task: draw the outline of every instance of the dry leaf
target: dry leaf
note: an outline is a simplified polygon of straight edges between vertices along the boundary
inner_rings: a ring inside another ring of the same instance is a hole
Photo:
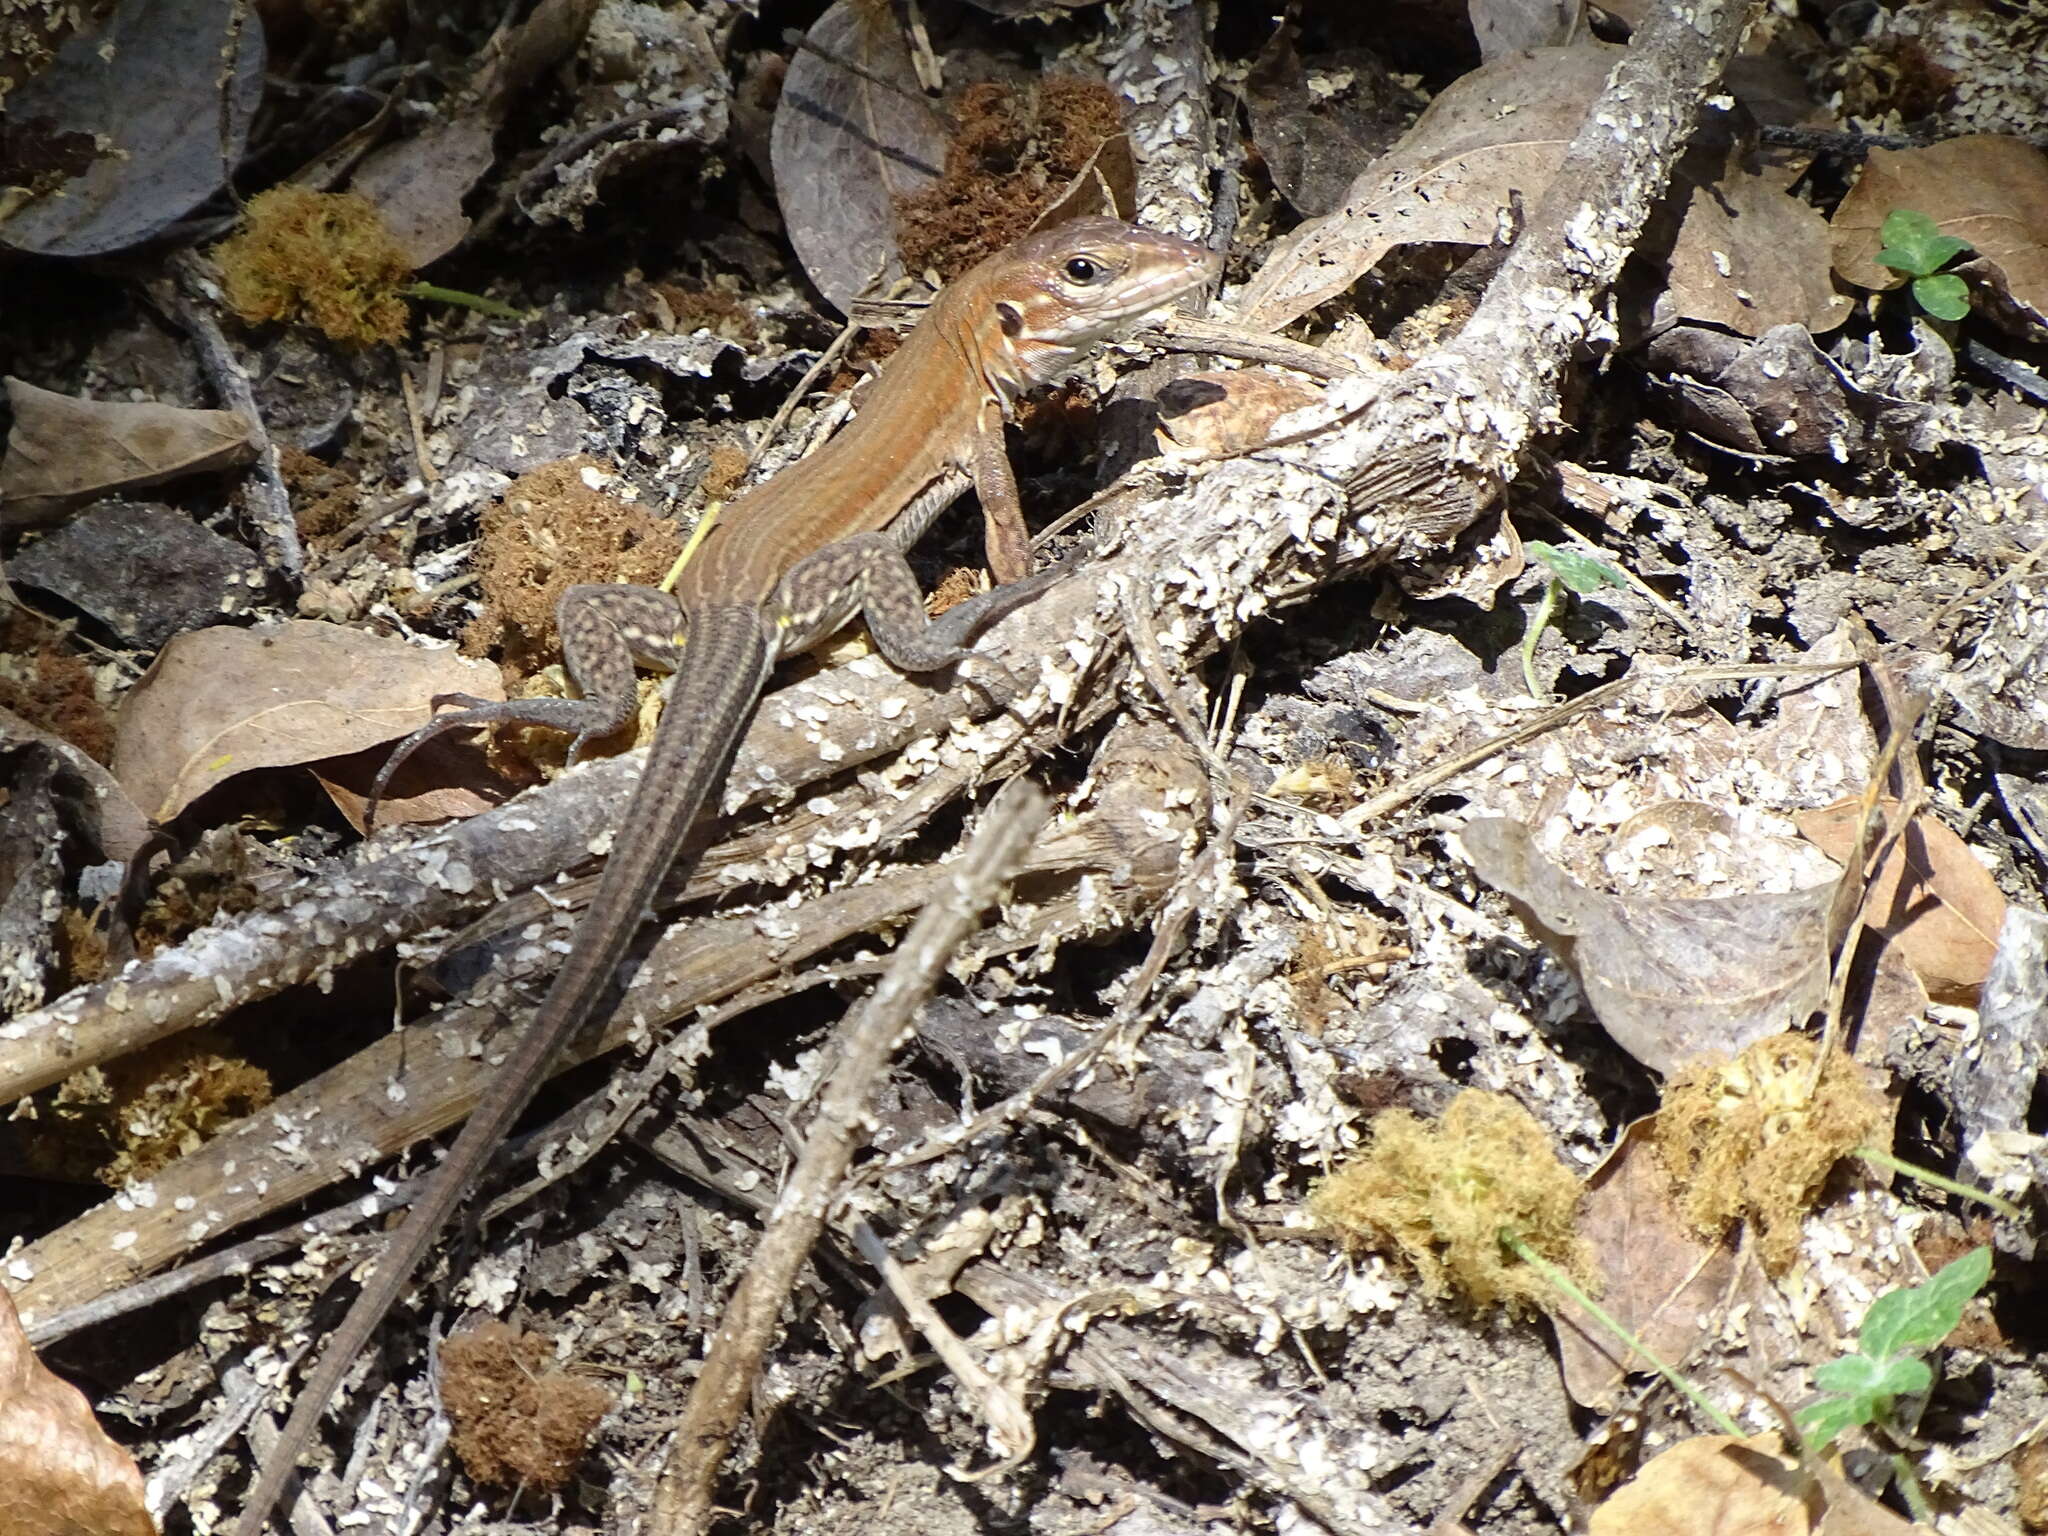
[[[897,246],[896,202],[939,179],[946,156],[946,133],[919,86],[908,48],[891,10],[864,0],[837,0],[812,27],[788,69],[773,124],[770,149],[776,190],[790,241],[810,278],[827,300],[842,313],[866,289],[883,290],[904,272]]]
[[[1542,936],[1574,970],[1599,1021],[1616,1043],[1644,1065],[1664,1075],[1704,1054],[1733,1055],[1757,1040],[1795,1028],[1825,1001],[1829,976],[1830,913],[1840,882],[1785,894],[1761,893],[1717,899],[1620,898],[1587,889],[1538,852],[1526,827],[1502,817],[1470,822],[1461,837],[1474,871],[1508,895]]]
[[[1655,299],[1656,329],[1684,319],[1717,325],[1755,339],[1780,324],[1796,324],[1817,335],[1838,327],[1854,309],[1851,299],[1835,289],[1828,270],[1829,230],[1826,219],[1808,203],[1783,191],[1774,182],[1731,163],[1711,186],[1693,185],[1669,263],[1668,284]]]
[[[1962,727],[2023,753],[2048,752],[2048,666],[2043,665],[2043,635],[2048,632],[2048,592],[2035,580],[2017,584],[1993,605],[1972,648],[1944,680],[1944,691],[1958,703]],[[2024,821],[2028,814],[2022,801],[2014,813]],[[2048,816],[2039,817],[2041,830],[2048,833]],[[2016,433],[2006,441],[2027,441]]]
[[[1488,61],[1526,49],[1565,44],[1581,31],[1585,23],[1585,0],[1468,0],[1467,10],[1483,61]]]
[[[467,818],[503,802],[518,786],[508,783],[484,747],[464,738],[465,732],[454,731],[429,739],[397,769],[377,809],[377,827],[420,824]],[[313,775],[352,827],[366,834],[365,814],[368,794],[390,753],[387,745],[325,762]]]
[[[1820,1492],[1798,1466],[1752,1442],[1721,1436],[1701,1436],[1679,1442],[1647,1463],[1636,1476],[1593,1512],[1588,1525],[1591,1536],[1791,1536],[1810,1536],[1824,1512]]]
[[[105,627],[122,644],[151,652],[179,633],[237,617],[265,596],[265,569],[250,549],[205,527],[189,515],[164,503],[109,498],[99,500],[20,551],[8,570],[16,584],[46,592]]]
[[[263,95],[264,28],[250,23],[239,0],[119,0],[102,23],[76,31],[42,73],[22,82],[17,64],[5,108],[16,130],[8,144],[8,179],[41,193],[0,222],[0,244],[41,255],[79,258],[126,249],[156,235],[216,192],[242,157],[252,116]]]
[[[1304,59],[1296,50],[1293,26],[1282,24],[1249,68],[1242,88],[1251,136],[1278,191],[1304,216],[1319,216],[1338,208],[1361,173],[1394,143],[1419,104],[1408,90],[1396,85],[1385,63],[1365,48],[1339,48]]]
[[[1652,1145],[1653,1120],[1635,1121],[1589,1180],[1579,1211],[1578,1231],[1593,1247],[1604,1283],[1598,1297],[1602,1306],[1666,1362],[1684,1361],[1700,1341],[1732,1275],[1734,1254],[1726,1242],[1708,1244],[1697,1237],[1677,1205],[1671,1179]],[[1600,1412],[1613,1410],[1624,1374],[1652,1368],[1571,1302],[1561,1300],[1551,1307],[1566,1389],[1576,1401]]]
[[[371,116],[334,140],[297,168],[291,179],[294,184],[319,191],[328,191],[340,186],[343,180],[362,159],[387,137],[402,100],[400,93],[388,93]]]
[[[1264,445],[1273,435],[1273,425],[1287,414],[1321,402],[1323,391],[1296,379],[1265,370],[1245,369],[1187,374],[1168,382],[1157,392],[1160,417],[1158,432],[1163,448],[1192,459],[1215,459],[1240,455]]]
[[[5,381],[13,417],[4,460],[0,460],[0,526],[34,526],[54,521],[72,507],[109,493],[154,485],[182,476],[251,462],[250,424],[236,412],[189,409],[155,403],[104,402],[63,395],[9,376]]]
[[[1644,351],[1646,360],[1676,391],[1681,422],[1700,437],[1760,458],[1826,457],[1837,463],[1866,461],[1900,448],[1928,452],[1938,417],[1926,401],[1860,387],[1840,365],[1817,348],[1805,323],[1774,325],[1754,342],[1714,329],[1689,325],[1674,327],[1655,338]]]
[[[1962,270],[1980,278],[2021,313],[2013,316],[1994,304],[1992,312],[2032,340],[2048,339],[2042,316],[2048,312],[2048,156],[2021,138],[1976,134],[1909,150],[1871,149],[1861,178],[1839,205],[1832,220],[1834,267],[1846,280],[1863,288],[1887,290],[1907,281],[1907,275],[1874,261],[1882,246],[1881,227],[1888,213],[1904,209],[1927,215],[1943,233],[1969,241],[1976,257]]]
[[[1926,1019],[1930,1000],[1924,985],[1899,950],[1888,947],[1881,949],[1869,976],[1859,978],[1851,993],[1850,1005],[1861,1004],[1854,1020],[1852,1058],[1865,1066],[1879,1071],[1891,1057],[1892,1050],[1903,1043]]]
[[[413,269],[422,268],[459,245],[472,224],[460,204],[493,163],[494,126],[468,115],[430,123],[416,135],[385,146],[367,157],[351,181],[349,189],[372,203]]]
[[[465,659],[452,650],[429,650],[389,637],[312,620],[248,629],[221,626],[192,632],[173,640],[127,697],[118,726],[113,771],[136,802],[156,821],[167,821],[208,789],[243,771],[319,761],[394,740],[427,720],[433,695],[463,691],[490,699],[504,696],[496,666]]]
[[[1913,1523],[1887,1509],[1857,1488],[1832,1466],[1823,1466],[1815,1474],[1828,1505],[1819,1527],[1819,1536],[1907,1536],[1914,1532],[1925,1532],[1932,1536],[1931,1528]]]
[[[1897,945],[1934,1000],[1973,1006],[1992,961],[2007,903],[1990,875],[1957,836],[1935,817],[1923,810],[1902,833],[1871,880],[1864,911],[1866,926]],[[1860,802],[1852,800],[1800,814],[1795,820],[1801,833],[1839,863],[1852,856]],[[1888,816],[1898,813],[1897,800],[1880,800],[1878,809]]]
[[[150,835],[147,820],[108,770],[78,748],[5,709],[0,709],[0,750],[20,742],[40,742],[61,757],[72,772],[76,773],[87,788],[81,806],[99,851],[105,858],[126,862]]]
[[[1887,1510],[1854,1487],[1832,1466],[1806,1468],[1780,1451],[1775,1435],[1739,1441],[1726,1436],[1702,1436],[1680,1442],[1650,1461],[1635,1478],[1592,1514],[1590,1536],[1801,1536],[1904,1536],[1933,1529],[1913,1524]]]
[[[493,140],[525,86],[549,67],[574,53],[596,8],[596,0],[545,0],[524,23],[499,30],[485,47],[470,89],[443,116],[413,136],[386,146],[366,158],[348,188],[375,204],[388,231],[404,249],[413,269],[423,268],[456,247],[468,233],[471,221],[461,208],[464,199],[494,162]]]
[[[1485,245],[1499,237],[1512,194],[1528,209],[1536,205],[1623,50],[1593,42],[1566,48],[1543,48],[1501,58],[1457,80],[1441,92],[1395,148],[1355,180],[1339,209],[1309,221],[1280,243],[1238,300],[1239,322],[1258,330],[1276,330],[1350,287],[1388,251],[1402,244],[1425,241]]]
[[[133,1460],[103,1433],[82,1394],[50,1373],[30,1348],[9,1293],[0,1286],[0,1531],[9,1536],[155,1536],[156,1527],[145,1507],[143,1480]]]

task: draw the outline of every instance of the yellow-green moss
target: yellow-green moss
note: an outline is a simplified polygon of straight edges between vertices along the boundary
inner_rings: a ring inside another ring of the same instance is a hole
[[[1374,1119],[1370,1143],[1355,1159],[1313,1188],[1308,1207],[1317,1220],[1357,1245],[1396,1251],[1414,1267],[1431,1296],[1454,1295],[1475,1307],[1531,1308],[1555,1295],[1545,1281],[1502,1248],[1502,1231],[1513,1232],[1534,1251],[1585,1283],[1592,1267],[1573,1225],[1582,1184],[1556,1157],[1548,1132],[1517,1102],[1504,1096],[1470,1089],[1454,1100],[1440,1122],[1430,1123],[1405,1110],[1391,1110]]]
[[[1676,1184],[1686,1216],[1703,1236],[1717,1240],[1736,1220],[1748,1220],[1767,1270],[1781,1273],[1797,1254],[1801,1225],[1835,1163],[1882,1131],[1889,1109],[1852,1060],[1831,1054],[1810,1095],[1807,1090],[1819,1046],[1808,1037],[1787,1033],[1757,1042],[1731,1063],[1701,1063],[1671,1078],[1655,1122],[1654,1143]]]
[[[281,185],[258,195],[248,203],[242,228],[214,249],[228,305],[246,323],[305,322],[339,343],[356,346],[395,342],[405,335],[409,316],[399,289],[413,277],[410,261],[371,203],[356,194],[316,192],[301,186]]]

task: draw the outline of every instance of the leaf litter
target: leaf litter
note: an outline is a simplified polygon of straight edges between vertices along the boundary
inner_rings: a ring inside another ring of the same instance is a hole
[[[1644,275],[1649,349],[1578,379],[1553,483],[1536,473],[1465,544],[1252,632],[1225,672],[1147,675],[1142,705],[1216,726],[1189,778],[1239,809],[1171,957],[1153,1028],[1008,1127],[860,1191],[907,1261],[947,1250],[963,1199],[997,1218],[926,1286],[991,1320],[978,1339],[1035,1418],[1036,1519],[1098,1519],[1110,1499],[1184,1529],[1202,1512],[1347,1529],[1741,1528],[1900,1529],[1845,1476],[1757,1441],[1706,1442],[1639,1357],[1501,1258],[1499,1228],[1542,1229],[1646,1346],[1761,1423],[1760,1392],[1797,1407],[1872,1312],[1966,1247],[1999,1244],[1998,1306],[2028,1305],[2032,1234],[1841,1155],[1868,1138],[2023,1194],[2042,1158],[2026,1115],[2042,1032],[2027,982],[2042,902],[2025,764],[1979,765],[2040,740],[2041,405],[1985,385],[1955,337],[1829,280],[1828,190],[1974,224],[1969,338],[1982,346],[2031,305],[2024,143],[2036,126],[1952,90],[1966,39],[1887,11],[1853,45],[1774,16],[1775,121],[1825,130],[1820,144],[1718,155],[1668,208],[1678,243]],[[519,319],[408,299],[408,339],[358,353],[218,320],[301,487],[342,471],[312,540],[314,623],[266,592],[249,627],[187,622],[156,659],[86,606],[65,615],[123,711],[122,782],[158,818],[218,804],[227,842],[272,853],[265,785],[326,783],[339,804],[436,693],[495,684],[410,638],[473,635],[525,687],[548,664],[545,611],[564,579],[616,577],[657,525],[730,491],[750,455],[781,463],[837,420],[853,369],[768,425],[833,334],[835,308],[922,267],[899,195],[974,162],[943,203],[986,224],[1233,182],[1231,310],[1390,372],[1454,329],[1534,210],[1620,52],[1610,43],[1452,57],[1393,17],[1369,35],[1337,15],[1125,34],[1101,17],[899,25],[884,7],[835,5],[798,42],[685,8],[555,5],[457,30],[470,56],[398,111],[364,99],[313,131],[327,185],[348,174],[420,266],[453,257]],[[666,1185],[602,1158],[567,1216],[514,1222],[526,1303],[640,1394],[688,1377],[704,1277],[743,1265],[753,1209],[734,1185],[678,1223]],[[861,1300],[850,1245],[789,1324],[776,1426],[799,1454],[748,1461],[773,1530],[857,1517],[937,1531],[987,1518],[931,1467],[929,1438],[975,1432],[939,1372],[890,1383],[889,1406],[839,1349]],[[1096,1034],[1147,949],[1113,922],[1087,959],[1053,939],[990,970],[926,1019],[929,1059],[898,1071],[891,1144],[932,1137]],[[206,347],[83,270],[34,277],[74,305],[10,306],[11,373],[54,395],[193,414],[220,403],[158,357]],[[2018,1450],[2044,1408],[2020,1347],[1993,1328],[1934,1353],[1925,1435],[1947,1512],[1998,1519],[2021,1509]],[[772,1191],[790,1095],[819,1037],[767,1028],[765,1078],[737,1060],[692,1090],[693,1132]],[[1878,747],[1898,722],[1858,685],[1892,664],[1951,686],[1919,753],[1928,790],[1876,874],[1842,873],[1841,806],[1904,805]],[[1292,375],[1207,361],[1177,397],[1188,454],[1244,453],[1312,396]],[[1540,700],[1524,696],[1515,659],[1546,576],[1523,561],[1524,543],[1585,544],[1627,579],[1573,603],[1535,638]],[[1861,110],[1952,114],[1945,174],[1829,142],[1828,84]],[[1408,1152],[1366,1205],[1394,1256],[1310,1231],[1309,1192],[1369,1146]],[[1072,73],[1133,92],[1065,190],[1066,146],[1017,79]],[[1422,1209],[1486,1186],[1455,1134],[1487,1102],[1515,1173],[1553,1186],[1544,1214]],[[1071,492],[1096,425],[1066,402],[1026,413],[1027,506]],[[242,536],[234,462],[178,453],[164,506],[214,537]],[[763,911],[754,941],[786,942],[802,896],[845,895],[909,867],[866,843]],[[1617,1500],[1591,1511],[1563,1476],[1588,1442],[1566,1393],[1609,1413]],[[1203,843],[1139,817],[1102,889]],[[1461,1275],[1551,1313],[1551,1330],[1428,1298]],[[478,809],[492,775],[474,757],[420,790],[419,815]],[[314,880],[341,875],[333,828],[298,824],[275,848]],[[289,997],[324,1021],[360,1015],[345,969]],[[352,407],[299,427],[283,403],[311,377]],[[98,471],[34,514],[59,519],[123,483]],[[680,1341],[667,1361],[617,1344],[621,1315]],[[929,585],[962,582],[975,553],[942,532]],[[60,1273],[38,1229],[8,1284]],[[1834,956],[1850,897],[1878,942]],[[494,954],[514,963],[543,908],[526,904]],[[122,249],[163,216],[131,187]],[[57,817],[63,885],[93,862]],[[841,782],[782,813],[827,826]],[[629,1488],[565,1492],[588,1524]],[[975,1496],[1023,1519],[1019,1486],[993,1478]],[[1836,240],[1892,211],[1837,202]],[[645,1450],[624,1419],[602,1453],[615,1468]],[[1044,770],[1092,807],[1079,758]],[[1977,46],[2027,56],[2002,16]],[[1250,118],[1206,92],[1217,59]],[[80,949],[35,986],[85,978]],[[1755,1036],[1771,1070],[1727,1064]],[[220,117],[218,72],[194,100]]]

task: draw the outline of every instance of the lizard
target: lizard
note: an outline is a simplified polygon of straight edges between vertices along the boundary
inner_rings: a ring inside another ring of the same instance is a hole
[[[440,731],[510,722],[545,725],[572,734],[571,765],[585,743],[619,729],[636,709],[635,660],[674,672],[669,695],[595,892],[536,1016],[518,1035],[443,1161],[384,1248],[304,1386],[243,1507],[235,1536],[258,1536],[341,1383],[506,1133],[531,1102],[563,1047],[595,1013],[700,810],[717,790],[777,660],[814,647],[861,614],[884,658],[906,672],[928,672],[975,661],[970,641],[1056,573],[1027,577],[1030,551],[1001,429],[1015,402],[1145,316],[1208,283],[1220,272],[1220,257],[1203,245],[1099,216],[1043,228],[985,259],[942,288],[883,370],[851,423],[816,451],[736,498],[710,528],[670,592],[622,583],[570,586],[556,607],[564,658],[582,697],[489,702],[458,694],[434,700],[466,707],[437,716],[396,746],[373,791],[373,803],[406,755]],[[905,552],[971,483],[983,506],[990,566],[1002,585],[929,621]]]

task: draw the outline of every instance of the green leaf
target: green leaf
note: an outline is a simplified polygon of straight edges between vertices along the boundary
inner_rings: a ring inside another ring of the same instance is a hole
[[[1904,1355],[1875,1358],[1861,1354],[1851,1354],[1815,1368],[1814,1383],[1828,1393],[1853,1397],[1868,1402],[1881,1416],[1892,1397],[1923,1392],[1933,1386],[1932,1370],[1922,1358]]]
[[[1853,1353],[1827,1362],[1815,1368],[1813,1378],[1816,1386],[1831,1394],[1874,1398],[1881,1394],[1885,1362],[1863,1353]]]
[[[1887,214],[1880,228],[1880,236],[1886,245],[1904,247],[1921,244],[1939,233],[1938,226],[1930,216],[1915,210],[1905,209],[1894,209]]]
[[[1991,1269],[1991,1250],[1980,1246],[1952,1262],[1920,1286],[1897,1289],[1879,1296],[1866,1312],[1859,1334],[1860,1351],[1817,1366],[1812,1376],[1822,1395],[1796,1412],[1795,1419],[1812,1452],[1818,1454],[1846,1429],[1888,1417],[1894,1398],[1926,1392],[1933,1385],[1934,1371],[1920,1355],[1941,1342],[1960,1322],[1963,1308],[1987,1283]]]
[[[1796,1420],[1817,1451],[1849,1426],[1873,1424],[1889,1417],[1895,1397],[1926,1392],[1933,1384],[1933,1373],[1924,1360],[1914,1357],[1895,1357],[1879,1361],[1859,1353],[1824,1363],[1813,1372],[1816,1385],[1824,1389],[1822,1394],[1795,1414]]]
[[[1608,586],[1626,586],[1626,578],[1610,564],[1576,550],[1560,548],[1541,541],[1526,541],[1524,547],[1527,552],[1551,571],[1556,578],[1575,593],[1586,594]]]
[[[1945,321],[1958,321],[1966,317],[1971,309],[1967,285],[1962,278],[1953,274],[1936,274],[1914,278],[1911,286],[1915,299],[1928,314]]]
[[[1853,1400],[1840,1398],[1824,1398],[1799,1408],[1794,1415],[1795,1421],[1812,1454],[1821,1454],[1841,1434],[1850,1428],[1870,1422],[1871,1415],[1863,1410],[1864,1406]]]
[[[1880,1395],[1885,1399],[1898,1396],[1908,1396],[1927,1392],[1933,1387],[1934,1372],[1925,1359],[1917,1356],[1891,1357],[1885,1361],[1880,1379]]]
[[[1874,258],[1876,262],[1916,277],[1923,277],[1934,273],[1961,252],[1972,249],[1970,243],[1955,236],[1944,234],[1930,217],[1917,211],[1900,209],[1889,213],[1879,231],[1884,248]]]
[[[1878,1297],[1867,1311],[1859,1332],[1859,1345],[1866,1355],[1880,1357],[1922,1352],[1938,1344],[1959,1325],[1965,1305],[1984,1287],[1990,1276],[1992,1257],[1989,1247],[1977,1247],[1949,1264],[1920,1286],[1888,1292]]]
[[[1934,272],[1963,251],[1972,249],[1969,243],[1952,236],[1938,235],[1925,244],[1902,247],[1887,246],[1879,251],[1873,259],[1877,264],[1893,268],[1912,276],[1926,275]]]

